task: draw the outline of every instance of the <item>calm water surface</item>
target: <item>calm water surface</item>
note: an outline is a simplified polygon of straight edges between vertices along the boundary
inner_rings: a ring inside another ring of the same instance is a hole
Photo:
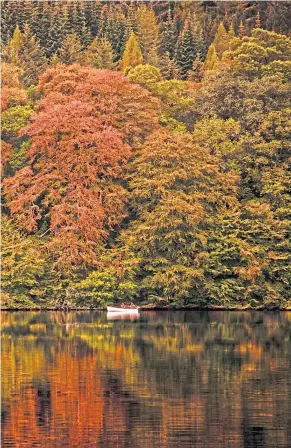
[[[2,447],[40,447],[44,448],[61,447],[180,447],[215,448],[258,447],[291,448],[291,313],[229,312],[142,312],[137,320],[109,320],[104,312],[73,312],[65,314],[54,312],[2,312]]]

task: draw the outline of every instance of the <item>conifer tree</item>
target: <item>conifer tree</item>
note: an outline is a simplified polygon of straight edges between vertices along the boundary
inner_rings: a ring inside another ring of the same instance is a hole
[[[197,46],[190,28],[187,24],[184,30],[182,35],[177,43],[175,58],[177,64],[181,71],[182,79],[186,79],[188,71],[192,69],[193,62],[197,54]]]
[[[258,11],[256,15],[255,24],[255,26],[253,27],[257,28],[261,28],[260,12]]]
[[[96,37],[84,53],[84,59],[85,63],[99,69],[110,69],[112,70],[116,68],[116,64],[114,61],[115,56],[113,52],[111,44],[104,37],[99,41]]]
[[[137,40],[134,33],[131,33],[131,34],[126,44],[124,52],[120,63],[121,68],[124,72],[127,68],[131,67],[133,68],[143,63],[143,57]]]
[[[196,58],[193,62],[192,68],[193,69],[188,72],[188,79],[189,81],[200,82],[202,81],[204,74],[204,64],[201,59],[199,52]]]
[[[20,50],[22,43],[22,39],[21,32],[19,28],[19,26],[17,26],[14,31],[12,39],[8,42],[7,46],[4,47],[3,52],[3,56],[5,61],[12,64],[20,66]]]
[[[171,14],[171,10],[169,9],[167,20],[164,25],[162,31],[162,45],[163,51],[164,53],[168,53],[171,59],[173,59],[175,52],[175,48],[178,36],[177,26],[175,21],[172,19]]]
[[[162,77],[167,80],[174,79],[181,79],[181,73],[177,65],[173,59],[171,59],[169,52],[165,52],[167,53],[162,54],[159,59],[159,67]]]
[[[246,35],[246,31],[244,23],[242,21],[241,19],[238,31],[238,34],[240,38],[244,37]]]
[[[128,38],[130,36],[132,32],[135,33],[136,33],[137,29],[137,11],[135,6],[134,5],[133,0],[131,0],[129,5],[126,19],[126,34]]]
[[[159,26],[154,11],[150,8],[143,5],[138,8],[137,15],[137,37],[141,50],[143,57],[144,62],[156,66],[158,63],[159,35]]]
[[[217,56],[221,59],[223,53],[229,49],[229,37],[223,24],[223,22],[221,22],[218,28],[213,41],[213,44],[215,48]]]
[[[104,37],[109,41],[112,46],[115,56],[115,61],[120,59],[125,47],[126,41],[126,25],[125,20],[108,20],[106,28],[102,35]]]
[[[65,38],[58,52],[58,56],[63,63],[66,64],[72,64],[81,61],[82,57],[83,57],[82,52],[82,46],[76,34],[77,33],[73,33],[65,37]]]
[[[235,33],[234,28],[232,22],[229,28],[228,34],[228,38],[229,42],[234,38],[235,38]]]
[[[3,52],[4,60],[10,63],[12,63],[20,67],[23,71],[21,78],[21,80],[24,84],[27,87],[38,82],[38,76],[45,68],[47,64],[47,61],[43,51],[37,38],[32,34],[29,26],[25,25],[23,33],[20,32],[18,27],[16,28],[12,39],[4,50]]]
[[[211,44],[208,51],[207,56],[205,61],[204,66],[205,71],[212,70],[214,69],[218,61],[219,61],[214,44]]]

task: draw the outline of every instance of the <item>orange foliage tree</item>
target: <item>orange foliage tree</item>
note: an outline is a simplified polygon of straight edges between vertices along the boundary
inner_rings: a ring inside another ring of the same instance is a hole
[[[5,180],[4,189],[6,200],[15,221],[28,232],[37,232],[48,235],[48,245],[58,265],[62,267],[82,267],[96,264],[99,252],[110,232],[124,219],[127,193],[122,183],[122,169],[131,154],[132,148],[144,138],[158,123],[159,102],[140,86],[132,84],[118,72],[106,71],[78,65],[66,66],[59,64],[54,68],[47,70],[40,80],[40,88],[44,95],[38,106],[36,115],[23,133],[31,137],[31,147],[27,154],[29,165],[20,170],[12,177]]]

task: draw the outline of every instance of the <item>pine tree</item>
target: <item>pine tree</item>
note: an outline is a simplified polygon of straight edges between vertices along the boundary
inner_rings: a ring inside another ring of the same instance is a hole
[[[124,72],[127,68],[131,67],[133,68],[143,63],[143,57],[137,40],[133,32],[131,34],[126,44],[124,52],[120,63],[121,68]]]
[[[55,13],[51,18],[51,21],[48,33],[48,38],[46,44],[46,48],[49,55],[52,55],[56,53],[60,47],[63,41],[65,36],[64,25],[66,18],[66,16],[62,17],[59,13]]]
[[[261,28],[260,12],[258,11],[256,15],[255,24],[255,26],[253,27],[257,28]]]
[[[84,59],[85,63],[99,69],[110,69],[112,70],[116,68],[116,63],[114,62],[115,56],[110,43],[104,37],[99,41],[96,37],[84,53]]]
[[[63,63],[68,64],[72,64],[78,62],[80,62],[83,56],[82,53],[82,46],[76,34],[77,33],[73,33],[65,37],[65,38],[61,46],[58,51],[58,56]]]
[[[17,26],[14,31],[12,39],[8,42],[7,46],[4,47],[3,52],[3,57],[6,62],[13,64],[17,66],[20,66],[20,51],[22,43],[22,37],[21,32],[19,28],[19,26]]]
[[[187,26],[179,40],[178,40],[176,49],[175,60],[177,64],[181,71],[182,79],[186,79],[188,71],[192,69],[193,62],[197,55],[197,46],[192,33],[189,26]]]
[[[20,32],[18,27],[16,28],[12,39],[3,51],[4,60],[20,67],[23,71],[21,78],[21,80],[26,87],[28,87],[33,84],[37,84],[38,80],[38,76],[45,68],[47,64],[47,61],[43,51],[37,38],[32,34],[29,26],[25,25],[23,33]]]
[[[126,26],[125,21],[121,20],[109,20],[107,23],[106,29],[103,34],[103,35],[110,43],[115,54],[115,61],[119,60],[124,50],[126,42]]]
[[[177,65],[173,59],[171,59],[169,52],[165,52],[167,53],[162,54],[159,59],[159,67],[162,77],[167,80],[174,79],[181,79],[181,73]]]
[[[162,48],[164,53],[168,53],[171,59],[175,58],[174,57],[175,51],[175,46],[177,41],[178,35],[177,26],[176,22],[172,19],[171,15],[171,11],[169,7],[169,10],[167,20],[163,26],[162,33]]]
[[[201,59],[199,52],[198,54],[192,65],[192,70],[188,72],[188,80],[191,81],[197,82],[201,82],[204,76],[204,64]]]
[[[244,37],[246,35],[246,31],[244,23],[242,21],[241,19],[238,31],[238,34],[240,38]]]
[[[213,41],[213,44],[215,48],[217,56],[221,59],[223,53],[229,49],[229,37],[222,22],[221,22],[218,28]]]
[[[228,38],[229,42],[234,38],[235,38],[235,33],[234,28],[232,23],[229,28],[228,34]]]
[[[137,15],[137,37],[141,50],[143,57],[144,62],[153,65],[157,66],[158,62],[159,36],[159,26],[153,9],[149,8],[143,5],[138,8]]]
[[[211,44],[208,51],[207,56],[205,61],[204,66],[205,71],[212,70],[214,69],[218,61],[219,61],[214,44]]]

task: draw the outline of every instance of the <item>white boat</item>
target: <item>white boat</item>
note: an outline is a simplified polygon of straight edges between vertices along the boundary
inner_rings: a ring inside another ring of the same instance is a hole
[[[112,307],[108,306],[107,309],[108,313],[114,313],[131,314],[138,314],[139,312],[139,308],[124,308]]]

